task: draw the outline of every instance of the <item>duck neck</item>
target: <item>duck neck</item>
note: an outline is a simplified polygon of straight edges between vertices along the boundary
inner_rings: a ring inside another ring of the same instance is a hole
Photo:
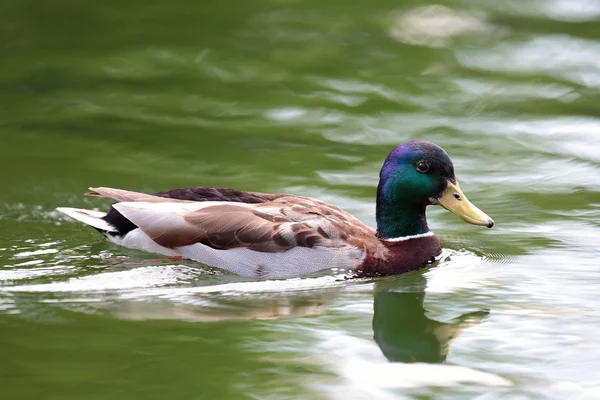
[[[410,204],[399,201],[401,199],[386,198],[380,188],[378,190],[376,214],[377,230],[377,236],[381,239],[388,239],[399,238],[423,234],[429,232],[425,212],[426,205],[420,204]]]

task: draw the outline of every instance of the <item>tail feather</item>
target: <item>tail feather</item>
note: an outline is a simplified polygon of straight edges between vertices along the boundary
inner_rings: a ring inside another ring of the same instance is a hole
[[[77,220],[93,227],[104,231],[113,232],[117,232],[117,229],[112,225],[107,222],[102,218],[106,216],[106,213],[98,211],[92,210],[74,208],[62,207],[58,207],[57,210]]]

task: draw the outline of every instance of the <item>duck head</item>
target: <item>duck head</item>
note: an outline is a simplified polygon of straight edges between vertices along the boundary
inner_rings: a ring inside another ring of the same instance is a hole
[[[438,205],[452,212],[466,222],[491,228],[495,222],[470,202],[462,191],[455,176],[453,164],[447,153],[440,147],[432,143],[424,141],[410,141],[402,144],[392,150],[386,159],[380,172],[380,179],[377,192],[377,211],[376,215],[378,235],[381,239],[395,238],[425,233],[429,231],[424,211],[428,205]]]

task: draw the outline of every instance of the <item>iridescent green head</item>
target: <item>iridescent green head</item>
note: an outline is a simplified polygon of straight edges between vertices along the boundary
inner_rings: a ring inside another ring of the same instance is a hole
[[[446,152],[440,147],[432,143],[423,141],[411,141],[402,144],[394,149],[387,157],[380,172],[380,179],[377,192],[377,226],[379,238],[394,238],[425,233],[429,231],[425,214],[425,210],[428,205],[437,204],[449,210],[467,222],[477,225],[492,227],[495,222],[471,203],[461,191],[456,179],[452,162]]]

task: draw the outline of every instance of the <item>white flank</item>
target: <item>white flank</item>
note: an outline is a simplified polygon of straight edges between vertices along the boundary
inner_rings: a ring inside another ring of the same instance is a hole
[[[55,209],[79,221],[101,230],[112,232],[118,231],[111,225],[102,219],[107,213],[92,210],[62,207]]]
[[[182,247],[177,249],[184,258],[196,260],[210,266],[223,269],[242,276],[258,278],[283,279],[306,275],[330,268],[337,268],[343,270],[351,270],[357,267],[363,260],[364,254],[356,248],[349,246],[334,248],[317,247],[309,248],[298,246],[283,252],[271,253],[254,251],[247,248],[238,248],[223,250],[214,249],[199,243]]]
[[[399,242],[408,240],[412,239],[416,239],[425,237],[434,236],[434,234],[432,231],[428,231],[428,232],[420,234],[403,236],[401,237],[392,238],[388,238],[382,239],[383,241],[390,242]]]
[[[145,233],[141,229],[137,228],[132,230],[122,237],[120,236],[105,235],[107,239],[114,243],[124,247],[146,251],[151,253],[164,255],[169,257],[180,256],[179,252],[175,249],[172,249],[162,246],[155,242]]]
[[[186,259],[197,261],[209,266],[222,269],[245,277],[280,279],[295,277],[331,268],[336,268],[344,270],[352,270],[362,262],[364,255],[361,251],[351,246],[335,248],[313,247],[315,248],[296,247],[284,252],[272,253],[254,251],[246,248],[238,248],[223,250],[215,249],[200,243],[174,248],[163,247],[155,242],[139,228],[131,231],[123,237],[107,235],[108,240],[125,247],[137,249],[167,256],[180,256]]]

